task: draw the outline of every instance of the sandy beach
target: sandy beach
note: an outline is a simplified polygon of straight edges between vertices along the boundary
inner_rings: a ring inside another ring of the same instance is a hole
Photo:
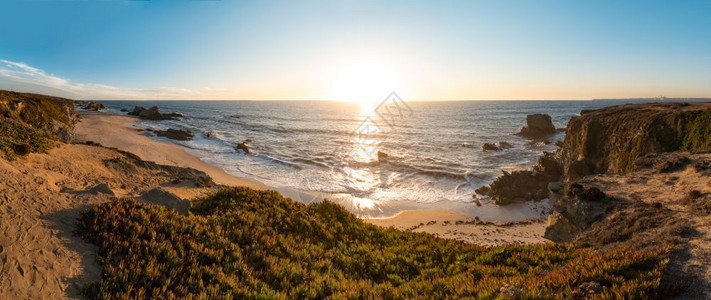
[[[216,183],[233,186],[245,186],[256,189],[264,189],[267,187],[260,183],[231,176],[218,168],[203,162],[196,157],[188,154],[183,147],[170,143],[157,141],[148,137],[146,132],[142,129],[126,125],[128,123],[141,122],[136,118],[114,115],[99,112],[81,111],[77,113],[81,120],[75,129],[74,141],[80,143],[89,141],[135,154],[143,160],[155,162],[159,164],[193,168],[205,172],[212,177]]]

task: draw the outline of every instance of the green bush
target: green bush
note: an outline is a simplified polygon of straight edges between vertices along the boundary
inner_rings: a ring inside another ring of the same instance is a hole
[[[31,152],[45,152],[56,145],[56,136],[44,130],[38,129],[23,122],[16,120],[0,116],[0,146],[0,150],[4,153],[6,157],[11,159],[18,155],[25,155]]]
[[[365,223],[338,205],[327,201],[306,205],[285,198],[273,191],[257,191],[247,188],[226,188],[201,200],[192,207],[190,216],[183,216],[165,208],[129,199],[122,199],[99,205],[84,213],[80,220],[80,231],[87,240],[99,246],[104,275],[101,281],[87,285],[83,293],[92,298],[326,298],[445,298],[460,297],[495,298],[503,284],[508,283],[521,288],[523,298],[567,298],[580,292],[577,286],[593,280],[602,286],[596,297],[652,298],[661,296],[660,280],[667,264],[666,249],[647,252],[620,251],[600,253],[563,244],[485,248],[453,240],[441,239],[428,234],[386,229]]]
[[[681,150],[689,151],[700,150],[711,150],[711,109],[704,110],[685,112],[680,114],[680,118],[682,123],[683,129],[685,134],[682,135],[679,142]]]

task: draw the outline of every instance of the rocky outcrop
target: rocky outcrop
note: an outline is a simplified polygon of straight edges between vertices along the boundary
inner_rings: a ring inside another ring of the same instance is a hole
[[[551,179],[544,174],[534,171],[526,170],[509,172],[503,171],[504,175],[498,178],[490,185],[491,191],[491,196],[497,205],[505,205],[516,202],[520,202],[530,200],[541,200],[548,196],[547,186]]]
[[[192,140],[194,137],[194,133],[188,130],[171,129],[173,128],[162,131],[155,131],[156,135],[163,137],[166,137],[170,139],[183,141]]]
[[[637,159],[647,154],[677,151],[711,150],[711,103],[657,103],[615,106],[591,111],[583,111],[580,116],[573,117],[568,124],[566,137],[560,150],[560,158],[563,163],[566,179],[573,180],[587,175],[603,173],[619,173],[629,171]]]
[[[510,172],[503,171],[504,175],[498,178],[490,185],[489,189],[480,188],[476,190],[489,194],[496,204],[502,205],[529,200],[540,200],[549,197],[548,185],[552,182],[558,181],[562,173],[562,169],[551,153],[545,153],[539,159],[539,163],[531,170],[525,170]]]
[[[38,129],[47,131],[57,136],[64,141],[67,142],[72,139],[74,126],[78,121],[73,100],[63,98],[27,93],[22,93],[0,90],[0,117],[2,117],[18,120]]]
[[[104,110],[105,108],[103,104],[96,102],[90,102],[83,107],[84,109],[94,111]]]
[[[154,106],[148,109],[142,111],[138,114],[139,118],[149,120],[164,120],[164,119],[158,108]]]
[[[523,127],[518,134],[521,136],[529,138],[538,139],[545,138],[551,135],[555,134],[556,130],[553,124],[550,116],[546,114],[531,114],[526,117],[527,126]]]
[[[128,115],[139,116],[141,112],[142,112],[146,110],[146,108],[139,106],[135,106],[133,110],[129,112],[128,111]]]
[[[148,109],[143,107],[137,106],[130,112],[128,112],[128,115],[138,116],[139,118],[147,120],[172,120],[179,117],[183,117],[183,115],[178,113],[174,113],[164,114],[160,113],[159,107],[154,106]]]
[[[554,210],[548,218],[548,222],[544,237],[556,242],[567,242],[571,241],[581,232],[588,229],[594,223],[604,218],[608,214],[608,209],[618,202],[613,199],[607,198],[605,194],[598,188],[590,185],[583,185],[579,183],[569,183],[565,188],[565,196],[557,200],[554,204]]]
[[[547,228],[544,237],[557,242],[574,242],[581,246],[599,249],[631,248],[640,249],[650,249],[664,245],[680,243],[687,237],[688,227],[694,223],[693,218],[704,218],[706,214],[703,208],[711,196],[711,188],[708,184],[708,180],[711,176],[711,152],[678,152],[647,155],[637,160],[633,169],[621,176],[617,174],[600,174],[586,177],[565,185],[565,192],[553,202],[553,213],[549,216]]]
[[[582,111],[580,116],[572,117],[567,127],[567,135],[555,158],[561,168],[561,177],[567,183],[563,197],[558,198],[554,204],[554,212],[550,215],[545,237],[558,242],[569,242],[614,211],[615,218],[629,222],[628,217],[612,207],[620,202],[606,197],[604,193],[598,189],[574,182],[593,174],[619,173],[643,170],[647,172],[665,173],[674,172],[684,168],[691,161],[686,156],[666,152],[685,151],[711,150],[711,103],[658,103],[616,106],[595,110]],[[552,191],[558,189],[555,184],[551,184],[548,189]],[[644,206],[645,210],[655,210]],[[608,224],[607,227],[614,227],[614,224]],[[609,223],[617,221],[605,220]]]

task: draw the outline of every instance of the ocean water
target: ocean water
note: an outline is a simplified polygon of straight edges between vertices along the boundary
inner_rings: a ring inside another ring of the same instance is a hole
[[[549,113],[556,128],[564,128],[570,118],[584,109],[591,109],[633,101],[497,101],[409,102],[400,103],[402,115],[385,119],[356,103],[321,101],[101,101],[114,113],[124,114],[118,110],[125,108],[158,106],[162,112],[180,112],[186,117],[172,121],[140,122],[140,126],[156,129],[179,128],[196,132],[196,139],[186,142],[155,138],[180,144],[188,148],[190,153],[234,175],[259,181],[276,188],[290,188],[312,192],[349,195],[351,199],[365,199],[372,209],[372,203],[380,204],[410,202],[423,207],[438,208],[437,203],[461,204],[474,201],[474,189],[490,183],[505,170],[530,168],[544,151],[556,151],[555,142],[564,138],[564,131],[550,138],[550,143],[536,142],[515,135],[525,124],[526,114]],[[482,152],[483,143],[503,142],[511,143],[512,148],[499,151]],[[235,145],[247,140],[252,153],[246,154],[234,149]],[[201,133],[212,130],[216,134],[209,138]]]

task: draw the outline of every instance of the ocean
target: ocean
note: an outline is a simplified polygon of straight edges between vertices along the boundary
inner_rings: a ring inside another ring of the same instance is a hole
[[[332,195],[347,195],[350,210],[361,216],[378,217],[391,215],[402,209],[455,209],[470,215],[479,215],[487,209],[473,209],[474,190],[493,181],[502,171],[530,168],[544,151],[556,151],[556,141],[563,141],[565,133],[561,131],[550,138],[549,142],[535,142],[515,135],[525,124],[527,114],[542,113],[550,115],[556,128],[564,128],[570,118],[582,110],[633,102],[651,102],[647,100],[600,101],[435,101],[428,102],[402,101],[389,106],[390,111],[380,109],[380,115],[355,103],[328,101],[101,101],[111,113],[126,114],[119,109],[131,109],[135,106],[158,106],[163,113],[178,112],[186,116],[177,120],[139,122],[138,126],[154,129],[178,128],[195,131],[195,139],[190,141],[176,141],[158,137],[153,138],[183,145],[191,154],[234,175],[259,181],[278,190],[295,190]],[[482,151],[483,143],[507,142],[513,147],[499,151]],[[236,145],[246,141],[251,153],[234,150]],[[203,133],[214,132],[213,136],[207,137]],[[480,199],[487,207],[487,199]]]

